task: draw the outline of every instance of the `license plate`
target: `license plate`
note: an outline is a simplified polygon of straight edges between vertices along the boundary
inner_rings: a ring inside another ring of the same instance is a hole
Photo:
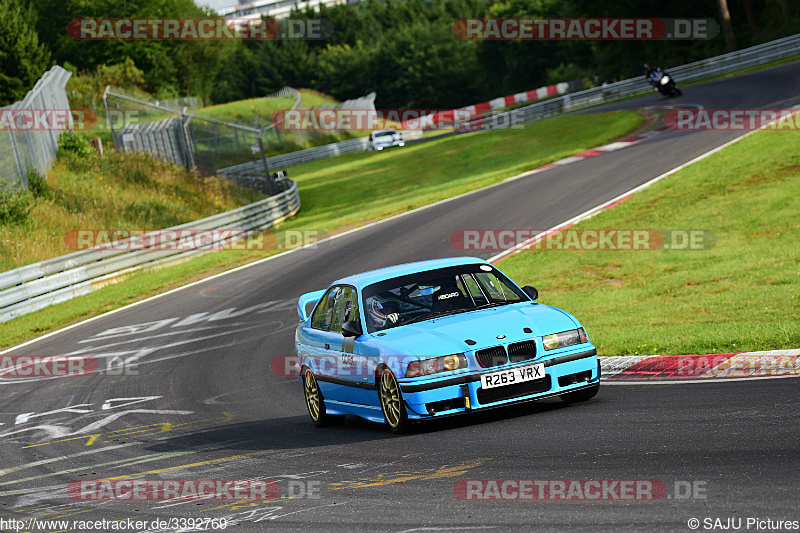
[[[540,379],[545,377],[544,364],[540,363],[527,365],[481,375],[481,387],[486,389],[504,386]]]

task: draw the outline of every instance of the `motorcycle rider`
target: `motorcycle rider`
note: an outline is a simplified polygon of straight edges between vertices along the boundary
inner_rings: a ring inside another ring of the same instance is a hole
[[[663,95],[668,96],[679,96],[683,93],[677,87],[671,76],[659,66],[654,67],[647,63],[644,64],[645,72],[644,76],[652,87]],[[662,86],[663,84],[662,78],[669,80],[666,87]]]

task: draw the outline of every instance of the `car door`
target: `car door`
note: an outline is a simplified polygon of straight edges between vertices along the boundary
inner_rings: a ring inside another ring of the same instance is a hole
[[[335,399],[335,387],[331,387],[331,382],[325,380],[327,376],[335,376],[339,352],[337,346],[341,341],[336,339],[336,335],[330,331],[334,320],[334,307],[337,299],[341,297],[342,287],[334,286],[329,289],[316,307],[312,315],[309,327],[304,329],[304,336],[303,351],[308,360],[303,360],[314,372],[317,377],[321,391],[326,398]]]
[[[307,350],[322,393],[326,399],[352,403],[366,403],[367,399],[364,393],[362,374],[363,358],[356,355],[356,342],[354,337],[344,337],[341,332],[342,324],[348,320],[359,320],[357,290],[350,286],[334,286],[329,289],[312,315],[310,326],[306,331]]]
[[[369,380],[365,380],[366,362],[359,349],[357,337],[346,337],[340,333],[343,325],[347,320],[361,323],[358,296],[358,291],[352,286],[342,286],[342,292],[334,304],[333,321],[331,325],[331,333],[337,332],[339,362],[337,366],[338,376],[342,381],[343,388],[341,392],[342,401],[361,404],[367,404],[369,400],[368,393],[372,389]]]

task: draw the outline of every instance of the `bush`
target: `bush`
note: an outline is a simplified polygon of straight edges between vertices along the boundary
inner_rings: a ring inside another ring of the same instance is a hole
[[[66,131],[58,137],[58,149],[57,156],[62,157],[68,153],[72,153],[82,158],[88,157],[95,152],[91,147],[87,139],[72,131]]]
[[[31,168],[26,171],[26,176],[28,184],[28,189],[34,197],[38,198],[44,196],[47,191],[46,178],[38,173],[37,169]]]
[[[145,81],[144,73],[141,69],[137,68],[133,60],[128,56],[124,62],[111,65],[102,64],[97,69],[96,76],[101,86],[112,85],[110,86],[123,88],[142,85]]]
[[[0,224],[22,224],[28,220],[30,215],[30,211],[33,204],[33,196],[29,190],[21,188],[14,188],[6,182],[0,180]]]
[[[168,100],[178,98],[180,97],[180,93],[175,86],[171,84],[165,83],[160,86],[156,92],[154,96],[156,100]]]

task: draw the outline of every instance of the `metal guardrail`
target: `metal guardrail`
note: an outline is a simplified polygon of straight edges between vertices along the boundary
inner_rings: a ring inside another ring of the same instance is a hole
[[[296,182],[288,190],[264,200],[230,211],[156,232],[76,252],[9,271],[0,274],[0,324],[21,315],[86,294],[115,279],[134,271],[168,262],[178,261],[206,252],[215,243],[229,242],[246,236],[247,230],[268,228],[294,215],[300,208],[300,199]],[[176,242],[181,234],[180,230],[208,230],[212,229],[235,230],[226,236],[215,235],[217,239],[187,250],[176,246],[172,249],[162,249],[172,242]],[[174,240],[164,239],[170,232],[175,232]],[[154,242],[156,246],[145,247]]]
[[[369,143],[369,137],[363,137],[297,151],[279,155],[267,158],[267,163],[270,169],[279,169],[347,153],[367,151]],[[263,162],[255,161],[221,169],[217,172],[226,176],[256,174],[263,171]]]

